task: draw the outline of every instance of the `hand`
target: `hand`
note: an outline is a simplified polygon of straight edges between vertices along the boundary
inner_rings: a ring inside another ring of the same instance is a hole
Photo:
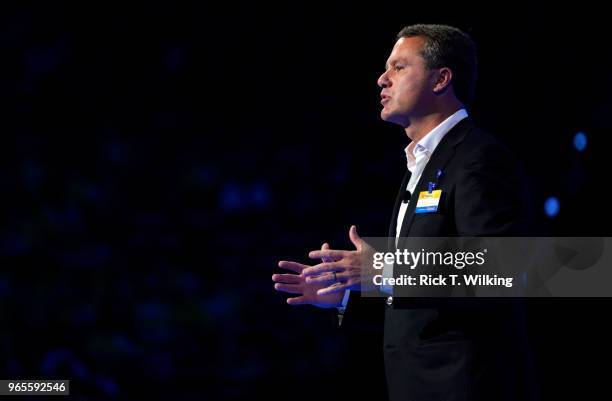
[[[321,295],[317,292],[330,284],[307,283],[302,273],[304,269],[310,268],[310,266],[290,261],[280,261],[278,265],[282,268],[290,270],[298,274],[274,274],[271,279],[276,283],[274,286],[275,290],[300,295],[296,297],[291,297],[286,300],[289,305],[313,305],[322,308],[328,308],[340,306],[344,295],[344,291],[326,295]],[[333,262],[337,260],[333,257],[323,257],[322,262]],[[329,245],[325,243],[320,250],[329,250]],[[326,273],[323,275],[328,275],[333,279],[333,273]]]
[[[317,291],[317,296],[323,296],[337,294],[344,294],[345,290],[369,291],[377,288],[373,283],[373,278],[375,274],[380,274],[373,268],[373,255],[375,251],[372,247],[358,236],[356,226],[351,226],[349,233],[349,237],[351,241],[356,247],[356,251],[332,250],[329,249],[309,252],[309,257],[313,259],[317,258],[328,259],[334,257],[335,261],[324,260],[321,264],[303,269],[300,274],[306,278],[306,283],[312,285],[316,285],[324,287]],[[334,277],[333,272],[336,273]]]

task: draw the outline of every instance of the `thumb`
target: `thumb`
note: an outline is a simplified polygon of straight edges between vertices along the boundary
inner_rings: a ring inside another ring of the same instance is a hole
[[[355,246],[358,251],[361,251],[363,241],[359,235],[358,235],[356,226],[352,225],[349,231],[349,236],[351,241]]]
[[[320,259],[322,260],[322,262],[326,263],[330,262],[334,262],[335,261],[333,258],[329,257],[324,257]],[[326,250],[330,249],[329,245],[328,243],[324,243],[321,248],[321,250]]]

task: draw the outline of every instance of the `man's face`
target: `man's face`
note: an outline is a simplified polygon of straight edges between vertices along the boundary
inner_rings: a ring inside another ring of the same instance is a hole
[[[386,70],[378,80],[378,85],[382,88],[381,95],[381,103],[383,107],[381,114],[381,119],[407,127],[410,123],[410,119],[427,113],[430,103],[433,99],[432,71],[428,70],[424,58],[419,54],[424,41],[422,37],[408,37],[399,39],[394,46],[386,64]]]

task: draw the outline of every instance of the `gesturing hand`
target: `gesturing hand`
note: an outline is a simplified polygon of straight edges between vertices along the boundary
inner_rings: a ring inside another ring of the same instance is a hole
[[[274,274],[271,279],[276,283],[274,286],[275,290],[300,295],[296,297],[291,297],[286,300],[289,305],[312,305],[323,308],[328,308],[340,306],[345,292],[338,292],[330,294],[319,294],[319,291],[330,284],[321,284],[314,282],[308,283],[302,272],[306,269],[310,268],[310,266],[291,261],[280,261],[278,266],[284,269],[290,270],[298,274]],[[322,262],[333,262],[337,259],[333,257],[321,257]],[[322,251],[329,250],[329,246],[326,242],[321,249]],[[333,277],[333,273],[325,273],[322,275]]]
[[[336,294],[344,294],[345,290],[369,291],[375,289],[372,278],[377,273],[373,266],[373,255],[375,250],[358,235],[356,227],[352,225],[349,231],[349,238],[357,250],[351,251],[324,249],[310,252],[309,257],[313,259],[323,258],[323,263],[310,267],[304,268],[300,274],[306,278],[306,284],[321,286],[316,295],[322,296]]]

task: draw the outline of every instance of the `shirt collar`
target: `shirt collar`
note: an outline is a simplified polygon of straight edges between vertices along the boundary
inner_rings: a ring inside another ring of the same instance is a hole
[[[466,110],[462,108],[457,111],[425,135],[418,143],[412,142],[405,148],[408,168],[412,172],[416,164],[416,159],[423,156],[432,154],[445,135],[458,123],[462,120],[469,116]]]

